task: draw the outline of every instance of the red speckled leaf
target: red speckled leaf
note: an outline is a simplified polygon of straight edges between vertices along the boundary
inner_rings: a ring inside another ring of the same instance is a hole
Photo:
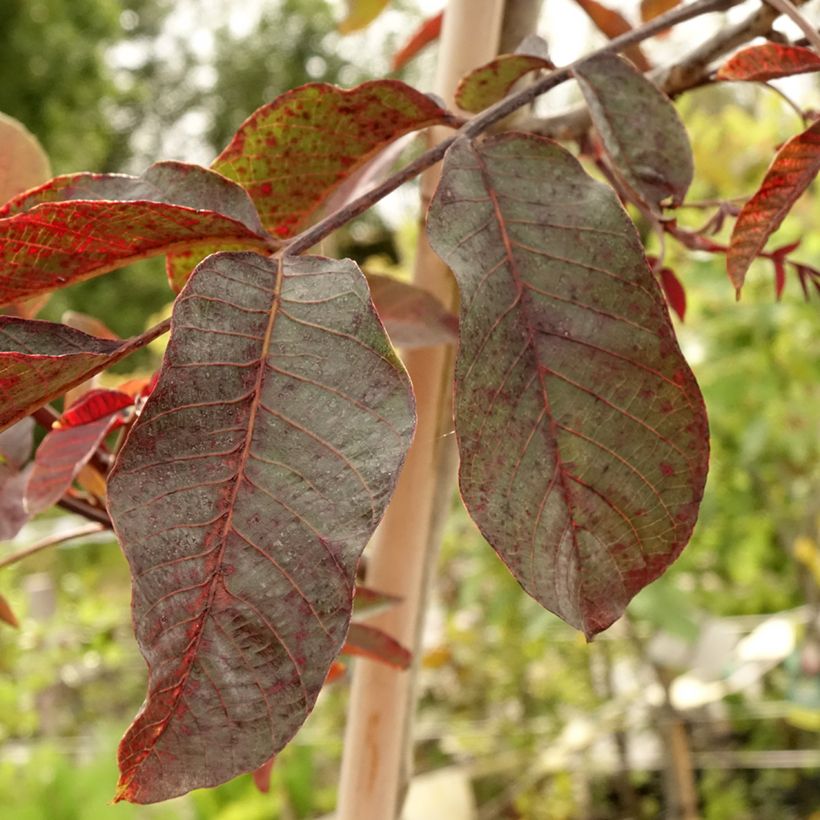
[[[394,346],[410,349],[456,342],[458,334],[458,320],[438,300],[427,291],[389,276],[367,273],[367,279],[374,305]]]
[[[764,247],[769,237],[780,225],[793,205],[820,171],[820,119],[807,129],[784,144],[777,152],[758,191],[746,202],[737,219],[732,234],[727,259],[728,274],[739,296],[748,269],[754,259]]]
[[[631,30],[632,26],[620,13],[594,0],[575,0],[599,30],[610,40]],[[624,50],[624,53],[640,72],[648,71],[652,67],[638,45],[633,45]]]
[[[155,802],[256,769],[286,744],[304,721],[348,632],[358,557],[384,510],[412,433],[413,415],[409,384],[372,307],[364,277],[354,263],[311,257],[277,261],[248,253],[213,254],[197,268],[175,303],[171,337],[157,385],[130,434],[109,479],[109,509],[133,575],[133,618],[138,642],[149,667],[148,698],[120,745],[120,777],[116,800]]]
[[[370,24],[384,9],[388,4],[390,0],[346,0],[347,10],[347,14],[345,18],[339,25],[339,29],[343,34],[347,34],[363,28]]]
[[[41,184],[51,176],[49,160],[38,141],[19,121],[0,113],[0,204],[23,191]]]
[[[91,423],[132,406],[135,399],[129,394],[116,390],[98,388],[90,390],[64,412],[56,426],[63,429]]]
[[[515,83],[528,73],[538,70],[552,70],[555,66],[551,61],[539,56],[524,54],[503,55],[465,75],[459,82],[455,94],[455,102],[464,111],[479,112],[505,97]]]
[[[19,628],[19,624],[18,620],[6,598],[0,594],[0,620],[15,628]]]
[[[639,198],[653,209],[658,211],[661,201],[671,198],[673,205],[682,202],[693,177],[693,159],[687,133],[670,99],[624,59],[612,54],[602,54],[584,61],[574,68],[574,72],[589,107],[591,117],[614,169]]]
[[[341,650],[343,654],[363,657],[401,669],[407,669],[412,661],[412,655],[408,650],[392,637],[380,629],[369,625],[353,623],[350,628],[346,642]]]
[[[143,176],[80,174],[60,177],[10,202],[0,212],[0,292],[0,303],[6,303],[53,290],[96,276],[143,258],[216,241],[242,242],[249,246],[266,247],[270,242],[259,221],[252,203],[242,188],[208,169],[167,161],[150,167]]]
[[[797,74],[820,71],[820,55],[811,49],[795,46],[789,46],[772,43],[766,43],[740,50],[719,67],[716,73],[716,79],[731,81],[766,81]]]
[[[132,340],[118,341],[97,338],[63,325],[35,320],[25,320],[14,317],[0,317],[0,430],[5,428],[124,357],[142,344]]]
[[[644,22],[651,20],[660,15],[667,12],[680,5],[681,0],[641,0],[640,9],[641,20]]]
[[[696,383],[678,347],[663,298],[644,256],[638,235],[612,190],[588,177],[576,160],[556,143],[534,136],[507,134],[476,144],[461,139],[451,148],[427,219],[431,246],[454,271],[461,291],[460,346],[456,366],[455,428],[461,455],[460,488],[469,513],[522,585],[540,603],[592,637],[620,616],[633,595],[665,570],[687,543],[697,515],[707,470],[708,436],[705,408]]]
[[[435,41],[440,37],[444,13],[440,12],[424,21],[400,50],[394,56],[392,62],[392,71],[398,71],[403,67],[425,47]]]
[[[448,120],[448,115],[433,100],[399,81],[381,80],[364,83],[348,91],[322,82],[309,84],[288,92],[255,112],[239,129],[231,142],[212,164],[213,169],[244,186],[251,195],[267,228],[279,237],[289,237],[304,227],[329,194],[391,141],[406,133]]]

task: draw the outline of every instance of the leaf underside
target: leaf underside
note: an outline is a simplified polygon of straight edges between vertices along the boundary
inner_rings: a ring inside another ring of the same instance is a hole
[[[461,290],[460,345],[456,367],[455,425],[461,455],[460,488],[470,515],[525,589],[543,605],[591,637],[620,617],[632,595],[664,571],[683,548],[693,528],[707,472],[708,434],[705,410],[696,382],[678,348],[665,305],[632,224],[610,189],[590,179],[571,155],[547,139],[509,133],[476,145],[461,139],[448,152],[441,181],[427,217],[431,245],[455,273]]]
[[[286,744],[307,716],[345,637],[351,615],[356,566],[362,550],[384,510],[411,436],[414,418],[409,385],[370,303],[364,277],[353,262],[307,257],[279,262],[249,252],[212,255],[196,269],[174,306],[171,337],[157,386],[123,448],[109,482],[109,510],[132,570],[134,631],[149,668],[148,699],[121,743],[118,798],[140,803],[155,802],[256,769]]]
[[[770,235],[776,231],[796,201],[808,187],[820,171],[820,120],[817,120],[806,130],[785,143],[777,152],[758,190],[744,206],[735,222],[727,255],[727,266],[728,274],[738,293],[743,286],[748,269],[754,259],[763,249]]]

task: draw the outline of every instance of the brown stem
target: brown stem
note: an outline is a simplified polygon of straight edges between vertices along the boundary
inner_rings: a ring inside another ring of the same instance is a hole
[[[94,523],[79,527],[66,533],[54,535],[44,538],[27,547],[0,559],[0,569],[16,563],[47,548],[84,536],[104,531],[106,527],[100,523]]]
[[[112,528],[112,524],[110,518],[104,510],[81,500],[69,496],[65,496],[57,502],[57,506],[84,517],[92,521],[97,522],[107,528]]]

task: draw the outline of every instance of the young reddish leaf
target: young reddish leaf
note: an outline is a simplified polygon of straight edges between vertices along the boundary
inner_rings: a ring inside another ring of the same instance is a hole
[[[14,538],[19,532],[30,516],[25,507],[24,501],[26,484],[31,467],[18,471],[8,464],[0,463],[0,540],[8,540]]]
[[[266,228],[281,237],[289,237],[301,229],[333,190],[390,142],[406,133],[448,120],[449,115],[430,98],[399,81],[381,80],[365,83],[347,91],[324,83],[309,84],[288,92],[255,112],[239,129],[231,142],[211,165],[213,169],[244,186],[255,202]]]
[[[455,102],[461,109],[471,112],[478,112],[501,100],[518,80],[530,72],[537,70],[550,70],[556,67],[551,61],[539,56],[524,54],[510,54],[500,56],[487,64],[471,71],[460,80],[455,93]]]
[[[26,489],[26,507],[29,513],[34,515],[50,507],[63,497],[82,468],[89,460],[117,419],[118,412],[74,426],[56,427],[47,433],[36,452],[34,464]]]
[[[766,42],[767,43],[740,50],[719,67],[715,75],[717,80],[736,81],[766,81],[797,74],[820,71],[820,55],[808,48]]]
[[[682,284],[673,271],[666,267],[662,267],[659,272],[662,288],[668,304],[675,312],[681,321],[684,321],[686,309],[686,293]]]
[[[3,398],[0,408],[0,430],[5,428],[124,357],[135,349],[135,340],[115,341],[96,338],[63,325],[41,321],[0,316],[0,394]]]
[[[647,22],[662,14],[672,10],[680,4],[681,0],[641,0],[640,9],[641,21]]]
[[[34,419],[25,417],[15,424],[0,432],[0,463],[6,463],[19,470],[29,459],[33,444]]]
[[[413,413],[409,384],[370,303],[365,279],[354,263],[311,257],[268,259],[252,253],[215,254],[199,265],[175,303],[171,336],[157,386],[132,429],[109,478],[109,509],[133,575],[133,618],[138,642],[149,667],[148,699],[120,744],[120,776],[116,799],[142,803],[155,802],[256,769],[290,740],[309,712],[349,629],[357,561],[387,502],[412,433]]]
[[[425,20],[422,23],[406,43],[394,56],[392,62],[392,71],[398,71],[403,67],[426,46],[437,40],[440,36],[443,21],[444,11]]]
[[[410,349],[454,342],[458,339],[458,320],[438,300],[427,291],[389,276],[367,273],[367,279],[374,305],[394,346]]]
[[[593,23],[607,38],[611,40],[631,30],[632,26],[620,13],[594,0],[575,0]],[[647,71],[652,67],[643,53],[639,45],[633,45],[624,50],[624,54],[635,66],[641,72]]]
[[[642,200],[654,210],[658,210],[661,202],[671,197],[673,204],[681,204],[693,178],[693,157],[687,133],[670,99],[625,60],[613,54],[601,54],[582,62],[573,70],[589,107],[590,114],[613,168]]]
[[[388,4],[390,0],[346,0],[347,10],[347,15],[343,21],[339,24],[340,33],[347,34],[365,27],[371,23],[383,10]]]
[[[118,390],[102,389],[91,389],[65,411],[55,426],[58,430],[91,423],[134,405],[134,398],[127,393]]]
[[[270,790],[270,785],[272,769],[275,763],[276,755],[273,755],[252,773],[254,784],[260,793],[267,794]]]
[[[344,663],[335,660],[331,665],[325,680],[324,685],[329,685],[343,678],[346,673],[346,667]]]
[[[407,669],[412,661],[412,654],[396,640],[379,628],[364,624],[352,623],[348,635],[347,640],[341,650],[343,654],[363,657],[401,669]]]
[[[400,598],[358,584],[355,589],[355,596],[353,602],[353,616],[359,619],[379,613],[396,605],[401,602]]]
[[[708,433],[703,399],[677,344],[666,307],[635,230],[611,189],[589,178],[571,154],[545,138],[508,133],[477,144],[461,139],[451,147],[427,218],[432,247],[455,272],[461,292],[460,341],[456,369],[455,426],[460,452],[460,488],[470,514],[527,592],[546,607],[591,637],[620,617],[632,596],[664,571],[686,545],[695,521],[707,471]]]
[[[786,276],[784,256],[777,255],[772,259],[775,273],[775,292],[776,300],[780,302],[785,285]]]
[[[0,620],[15,628],[19,628],[19,622],[6,598],[0,593]]]
[[[78,174],[56,179],[9,202],[0,213],[0,233],[0,304],[54,290],[101,274],[143,258],[216,241],[241,242],[254,247],[267,247],[270,242],[244,189],[217,174],[199,166],[170,162],[154,164],[143,176]]]
[[[777,152],[758,191],[746,202],[739,215],[734,226],[727,255],[727,268],[729,277],[739,295],[748,269],[754,259],[764,247],[770,235],[776,231],[793,205],[820,171],[820,120],[816,120],[810,127],[784,144]]]
[[[49,160],[38,141],[19,121],[0,113],[0,204],[21,192],[39,185],[51,176]]]

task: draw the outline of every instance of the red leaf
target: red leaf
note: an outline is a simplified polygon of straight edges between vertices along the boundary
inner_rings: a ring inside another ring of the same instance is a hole
[[[667,301],[669,305],[675,312],[681,321],[684,321],[686,309],[686,295],[684,287],[673,271],[666,267],[662,267],[659,272],[662,288]]]
[[[455,427],[460,453],[460,488],[470,515],[528,593],[549,609],[591,637],[620,617],[631,597],[665,570],[689,541],[708,470],[708,431],[703,399],[676,342],[669,314],[634,227],[611,188],[587,177],[577,160],[553,141],[531,135],[504,134],[482,142],[457,141],[446,155],[442,179],[428,212],[428,235],[433,248],[455,272],[461,293],[460,337],[455,380]]]
[[[77,426],[56,427],[47,433],[36,452],[34,465],[26,489],[26,506],[30,514],[36,514],[50,507],[62,498],[83,466],[88,462],[117,419],[117,413],[113,413]]]
[[[309,84],[288,92],[255,112],[239,129],[231,142],[211,165],[213,169],[244,186],[255,202],[266,228],[281,237],[289,237],[301,230],[330,194],[348,177],[365,164],[388,143],[406,133],[448,120],[448,114],[431,99],[397,80],[380,80],[365,83],[349,90],[322,83]]]
[[[473,70],[460,80],[455,92],[455,102],[463,110],[473,112],[481,111],[505,97],[515,83],[527,74],[537,70],[551,70],[555,65],[548,59],[536,55],[520,54],[501,55],[485,65]]]
[[[414,33],[406,43],[395,55],[392,62],[392,71],[398,71],[426,46],[435,41],[440,37],[444,13],[442,12],[425,20]]]
[[[345,643],[341,651],[344,654],[364,657],[400,669],[407,669],[412,661],[412,654],[396,640],[380,629],[369,625],[352,623]]]
[[[241,241],[249,246],[267,247],[269,241],[243,188],[204,168],[166,161],[150,167],[142,177],[84,174],[59,177],[40,188],[16,198],[0,210],[0,250],[3,271],[0,277],[0,304],[22,299],[82,281],[144,258],[218,240],[228,242]]]
[[[0,430],[28,415],[41,406],[123,358],[145,342],[137,339],[121,341],[99,339],[63,325],[35,320],[25,320],[12,317],[0,317],[0,394],[3,398],[0,408]]]
[[[739,51],[726,61],[716,72],[716,79],[730,81],[765,81],[807,72],[820,71],[820,56],[811,49],[796,46],[784,45],[769,42],[764,44],[745,48]]]
[[[19,622],[6,598],[0,593],[0,620],[15,628],[19,628]]]
[[[372,300],[394,346],[411,349],[455,342],[458,337],[458,320],[438,300],[427,291],[389,276],[367,273],[367,278]]]
[[[341,679],[346,674],[346,665],[338,661],[333,661],[325,679],[324,685],[329,685]]]
[[[276,759],[276,755],[272,755],[268,760],[255,770],[253,771],[252,776],[255,786],[261,793],[266,794],[269,792],[272,769]]]
[[[396,605],[401,602],[400,598],[357,584],[353,604],[353,616],[359,619],[380,613]]]
[[[780,301],[784,289],[786,276],[784,258],[781,256],[775,256],[772,261],[774,266],[775,274],[775,292],[776,300]]]
[[[408,381],[370,304],[365,279],[353,262],[307,257],[268,259],[251,253],[214,254],[198,266],[174,305],[171,336],[158,383],[130,433],[109,478],[109,510],[133,575],[133,621],[139,645],[150,669],[147,700],[119,746],[120,778],[116,799],[142,803],[159,801],[254,770],[287,743],[310,712],[349,629],[357,562],[387,503],[412,433],[413,413]]]
[[[133,406],[134,400],[132,396],[119,390],[99,389],[92,389],[65,411],[59,421],[55,424],[55,428],[64,429],[94,422],[104,417],[117,413],[125,408]]]
[[[33,444],[34,419],[25,417],[15,424],[0,432],[0,463],[6,463],[19,470],[29,459]]]
[[[789,140],[777,152],[759,189],[743,207],[733,229],[727,259],[728,275],[739,296],[748,269],[754,259],[763,249],[769,237],[780,225],[793,205],[820,171],[820,120],[817,120],[805,131]]]
[[[658,211],[663,201],[671,197],[673,205],[682,203],[693,176],[693,159],[687,133],[670,99],[626,61],[614,54],[600,54],[577,65],[573,71],[589,107],[591,117],[613,169],[637,197],[653,210]]]
[[[594,0],[575,0],[595,25],[607,38],[611,40],[627,32],[632,30],[632,26],[621,14]],[[641,72],[649,71],[651,65],[637,44],[624,49],[624,54],[635,66]]]

